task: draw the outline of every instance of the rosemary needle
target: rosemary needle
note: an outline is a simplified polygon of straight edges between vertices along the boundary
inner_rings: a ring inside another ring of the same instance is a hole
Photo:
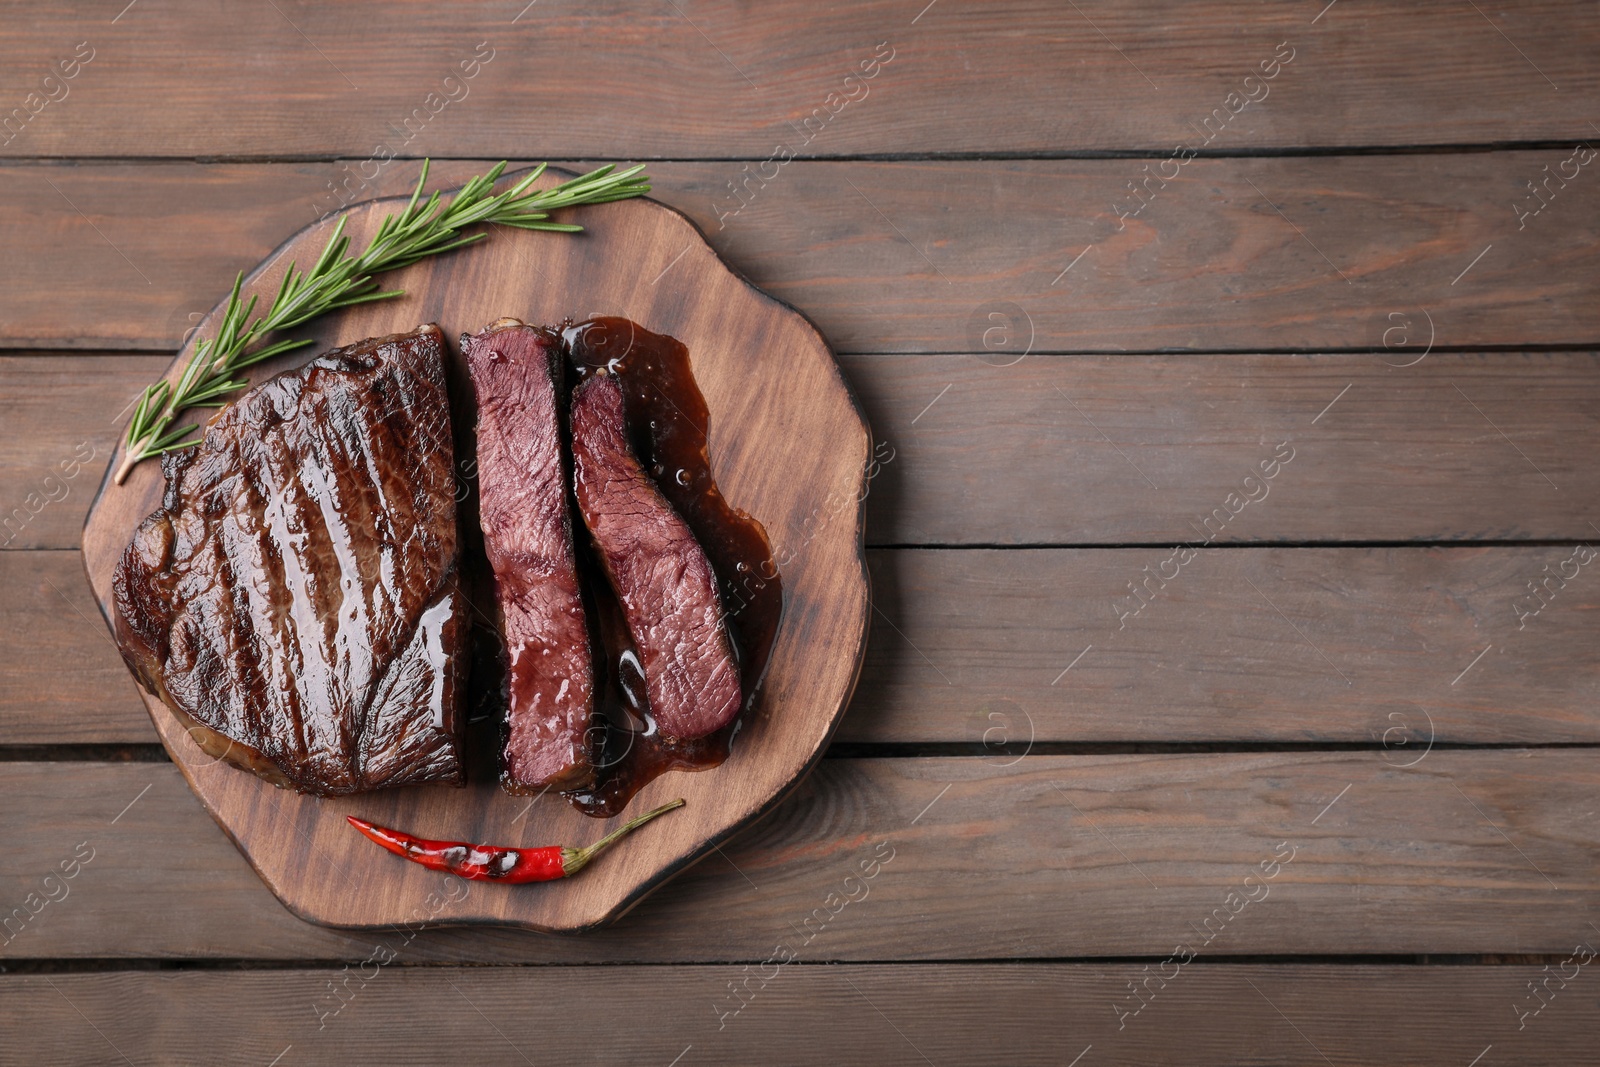
[[[641,164],[619,172],[610,164],[546,190],[528,191],[545,170],[543,163],[507,191],[493,195],[493,187],[507,165],[503,160],[487,173],[470,179],[448,203],[442,203],[439,191],[422,200],[429,167],[425,159],[416,188],[402,213],[385,217],[363,253],[348,256],[349,237],[343,233],[346,218],[342,215],[315,265],[302,273],[291,263],[267,312],[254,318],[257,296],[241,301],[242,271],[237,277],[214,336],[199,341],[176,383],[164,380],[145,388],[128,426],[126,454],[113,479],[119,486],[138,462],[199,443],[198,426],[176,423],[180,414],[193,407],[225,407],[225,397],[248,384],[241,372],[254,364],[314,342],[283,339],[262,345],[266,334],[291,329],[331,310],[403,295],[403,290],[380,291],[374,276],[475,242],[488,235],[483,231],[462,235],[462,229],[485,222],[529,230],[579,232],[582,226],[547,221],[550,210],[639,197],[650,189]]]

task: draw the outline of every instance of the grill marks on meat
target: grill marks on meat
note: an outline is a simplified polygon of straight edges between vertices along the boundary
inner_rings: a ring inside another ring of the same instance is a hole
[[[574,559],[560,412],[562,358],[557,337],[513,319],[501,319],[476,336],[462,337],[462,349],[471,375],[478,408],[477,451],[481,522],[486,553],[494,574],[497,605],[508,658],[509,696],[503,779],[508,789],[522,793],[547,786],[568,790],[593,781],[587,736],[594,711],[593,659]]]
[[[124,657],[137,676],[174,711],[205,750],[278,783],[327,796],[415,783],[462,781],[460,704],[464,598],[460,595],[452,446],[442,338],[436,325],[339,349],[253,388],[209,423],[200,446],[164,456],[164,503],[138,529],[114,576],[115,628]]]
[[[574,392],[571,420],[575,498],[621,606],[642,663],[649,705],[661,732],[681,740],[702,737],[728,724],[740,710],[742,699],[739,673],[722,616],[715,574],[699,542],[643,470],[627,441],[622,391],[614,374],[599,373],[589,378]]]

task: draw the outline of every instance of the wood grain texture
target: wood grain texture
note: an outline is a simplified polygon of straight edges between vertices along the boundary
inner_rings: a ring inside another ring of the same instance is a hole
[[[7,100],[20,105],[52,63],[86,37],[96,52],[72,82],[69,97],[42,110],[3,149],[5,156],[217,156],[366,154],[378,143],[402,154],[473,155],[511,150],[562,156],[767,156],[778,143],[804,154],[1170,149],[1174,142],[1198,140],[1195,130],[1231,93],[1261,96],[1263,88],[1244,82],[1274,51],[1293,58],[1265,87],[1271,92],[1241,113],[1213,143],[1224,151],[1312,145],[1457,144],[1590,136],[1584,104],[1600,84],[1589,60],[1600,40],[1600,20],[1587,8],[1546,1],[1498,5],[1481,16],[1468,5],[1345,6],[1318,17],[1322,5],[1189,3],[1087,4],[1080,10],[1040,1],[924,6],[880,0],[825,11],[719,2],[640,7],[618,1],[578,8],[375,2],[322,7],[299,0],[233,14],[202,3],[147,8],[114,18],[98,5],[51,6],[17,27],[0,50]],[[885,41],[894,57],[875,77],[844,82]],[[458,62],[475,54],[490,57],[472,79],[461,79]],[[828,94],[850,94],[856,101],[841,108]]]
[[[775,296],[804,309],[839,351],[977,351],[997,309],[1010,316],[1011,354],[1031,336],[1034,351],[1107,351],[1377,348],[1411,337],[1404,363],[1432,336],[1438,346],[1594,344],[1600,336],[1600,183],[1580,177],[1545,193],[1549,206],[1520,222],[1514,204],[1539,205],[1524,183],[1543,180],[1573,154],[1567,148],[1517,152],[1193,160],[1162,188],[1152,179],[1144,209],[1121,221],[1138,203],[1127,187],[1160,162],[1132,159],[939,162],[791,162],[768,183],[754,182],[736,199],[726,183],[743,177],[740,162],[652,163],[657,196],[690,215],[728,263]],[[185,330],[224,293],[232,276],[267,257],[284,238],[339,203],[326,189],[339,164],[116,163],[9,167],[0,220],[13,253],[0,263],[0,335],[10,347],[175,349]],[[358,191],[360,198],[411,191],[419,165],[396,162]],[[470,160],[436,165],[440,182],[463,181],[488,165]]]
[[[555,882],[542,893],[478,892],[457,918],[557,930],[581,930],[612,920],[671,875],[770,808],[818,759],[848,702],[864,652],[868,611],[861,506],[871,438],[825,342],[806,320],[732,274],[686,219],[654,202],[637,200],[588,209],[581,236],[507,230],[472,248],[417,264],[400,275],[409,293],[403,298],[359,305],[315,321],[312,348],[252,369],[254,382],[330,348],[436,321],[451,340],[508,315],[549,324],[596,314],[617,314],[684,342],[710,414],[707,439],[713,476],[728,502],[766,525],[782,577],[785,609],[758,698],[726,763],[710,773],[664,775],[640,790],[625,816],[685,797],[686,809],[614,847],[584,883]],[[353,814],[429,838],[498,843],[527,838],[576,847],[601,837],[606,830],[559,797],[519,798],[503,793],[497,780],[469,782],[465,788],[419,787],[334,799],[291,794],[205,754],[158,698],[144,696],[164,744],[204,803],[286,905],[310,921],[377,928],[402,920],[410,897],[439,876],[385,854],[353,831],[343,816]],[[158,504],[164,484],[158,463],[145,462],[122,485],[103,488],[84,529],[83,561],[99,604],[110,617],[112,574],[136,526]],[[270,302],[290,264],[315,262],[335,225],[333,219],[302,232],[248,279],[241,296]],[[403,209],[404,200],[371,203],[342,216],[354,247],[362,248],[385,216]],[[175,381],[191,352],[186,348],[167,374]]]
[[[1583,540],[1598,536],[1589,502],[1599,493],[1600,379],[1594,353],[1432,354],[1411,368],[1391,354],[1030,358],[1002,368],[969,356],[845,357],[845,376],[867,413],[880,442],[867,502],[869,544],[1170,544],[1209,536],[1223,542],[1326,542],[1386,540]],[[75,548],[92,490],[87,475],[63,483],[65,498],[49,503],[46,478],[86,442],[100,464],[117,438],[103,413],[121,410],[164,365],[148,357],[49,356],[0,357],[0,404],[15,432],[0,464],[1,546]],[[1202,525],[1285,440],[1297,451],[1261,499],[1225,524]],[[822,521],[802,519],[796,537]]]
[[[868,498],[872,544],[1065,544],[1386,540],[1589,539],[1600,535],[1591,502],[1600,492],[1600,365],[1592,353],[1431,354],[1411,367],[1393,366],[1416,357],[1383,353],[1309,356],[1044,357],[996,368],[974,358],[882,357],[848,362],[879,440],[895,448]],[[1261,463],[1276,464],[1276,477],[1264,479]]]
[[[83,570],[81,555],[74,551],[0,553],[0,585],[7,593],[0,601],[0,631],[7,636],[0,644],[0,744],[18,745],[112,743],[152,743],[158,741],[146,709],[106,627]],[[98,469],[85,477],[98,477]]]
[[[7,436],[7,447],[0,451],[0,549],[77,547],[90,505],[98,489],[105,463],[120,440],[133,406],[145,385],[159,377],[171,362],[168,356],[125,356],[69,362],[55,357],[0,356],[0,423]]]
[[[1600,624],[1600,584],[1586,564],[1570,582],[1558,578],[1575,549],[1564,546],[1453,548],[1241,549],[1201,553],[1167,583],[1158,579],[1172,549],[871,551],[869,561],[877,611],[858,688],[835,740],[858,743],[963,742],[1001,763],[1034,745],[1056,742],[1323,742],[1376,744],[1396,766],[1417,758],[1432,742],[1502,744],[1600,742],[1600,670],[1591,654]],[[76,552],[0,553],[0,628],[17,636],[0,645],[0,744],[149,743],[156,740],[148,715],[102,626]],[[1158,577],[1142,595],[1152,599],[1120,628],[1117,613],[1139,605],[1126,583],[1145,580],[1147,565]],[[1543,603],[1526,588],[1554,573]]]
[[[1171,549],[1047,551],[881,551],[872,556],[874,603],[880,611],[857,696],[841,738],[876,741],[964,741],[1019,755],[1032,743],[1055,741],[1185,741],[1362,742],[1385,746],[1384,758],[1397,766],[1419,758],[1432,742],[1600,742],[1600,668],[1592,654],[1600,624],[1600,585],[1575,561],[1537,599],[1526,584],[1561,571],[1573,547],[1456,549],[1212,549],[1179,568]]]
[[[673,881],[613,926],[578,937],[541,936],[513,930],[451,929],[422,932],[404,942],[406,962],[761,962],[785,945],[803,961],[1062,958],[1134,955],[1164,958],[1181,941],[1206,959],[1238,954],[1564,953],[1586,935],[1600,881],[1600,831],[1592,814],[1600,776],[1591,750],[1537,750],[1433,751],[1412,768],[1391,767],[1381,752],[1027,757],[1019,761],[940,758],[827,760],[765,821]],[[48,904],[0,949],[6,958],[187,957],[362,960],[389,931],[330,931],[301,922],[282,909],[189,792],[175,767],[157,765],[0,763],[0,787],[11,801],[0,810],[0,901],[15,909],[84,841],[94,852],[59,903]],[[404,898],[413,921],[448,923],[493,887],[472,885],[465,905],[448,901],[446,876],[434,875]],[[304,843],[306,863],[321,865],[333,890],[351,893],[318,834]],[[591,890],[598,867],[571,883]]]
[[[349,972],[310,969],[267,972],[21,976],[0,978],[0,994],[16,1038],[0,1051],[0,1065],[101,1064],[114,1054],[95,1027],[115,1036],[117,1048],[134,1062],[213,1065],[217,1054],[210,1024],[227,1016],[231,1051],[242,1062],[264,1064],[284,1052],[282,1063],[403,1064],[448,1062],[461,1053],[459,1028],[417,1026],[417,1007],[430,1003],[474,1021],[480,1011],[494,1028],[471,1039],[473,1062],[488,1065],[631,1063],[751,1064],[801,1062],[859,1065],[917,1062],[1062,1066],[1090,1045],[1094,1065],[1273,1063],[1279,1065],[1467,1063],[1492,1043],[1496,1064],[1531,1065],[1585,1061],[1600,1013],[1584,972],[1564,985],[1551,979],[1549,1004],[1519,1032],[1513,1009],[1528,999],[1527,984],[1548,979],[1539,966],[1186,966],[1169,983],[1145,964],[1107,963],[573,968],[351,968]],[[1128,985],[1143,982],[1148,1005],[1119,1028],[1116,1008],[1134,1000]],[[734,1016],[731,986],[742,989],[746,1005]]]

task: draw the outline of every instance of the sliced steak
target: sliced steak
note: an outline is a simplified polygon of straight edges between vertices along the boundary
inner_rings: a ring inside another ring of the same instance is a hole
[[[740,710],[742,699],[739,673],[725,625],[713,568],[687,524],[670,506],[632,453],[626,434],[622,391],[614,375],[601,372],[589,378],[574,393],[571,417],[576,501],[623,611],[641,661],[649,705],[660,731],[671,737],[694,740],[726,725]]]
[[[440,331],[431,325],[335,350],[251,389],[208,423],[201,445],[163,457],[166,488],[163,504],[139,526],[114,575],[115,629],[125,659],[144,684],[171,708],[205,750],[277,783],[321,795],[341,795],[415,782],[462,782],[460,704],[464,601],[458,589],[458,544],[451,430]]]
[[[503,780],[508,789],[519,793],[548,786],[565,790],[593,780],[587,733],[594,713],[593,658],[575,566],[560,413],[561,353],[556,335],[504,318],[461,342],[477,401],[477,461],[481,530],[493,573],[501,634],[506,644],[509,690]]]

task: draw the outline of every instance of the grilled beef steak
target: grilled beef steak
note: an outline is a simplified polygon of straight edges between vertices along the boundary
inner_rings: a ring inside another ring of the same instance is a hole
[[[509,790],[521,792],[548,787],[567,789],[586,784],[594,778],[586,738],[594,711],[593,660],[575,566],[560,413],[562,357],[557,336],[512,319],[501,319],[475,336],[463,336],[462,348],[471,376],[478,409],[477,454],[481,526],[486,554],[493,570],[501,634],[506,644],[509,698],[502,778]]]
[[[704,551],[683,519],[674,511],[640,465],[626,438],[622,391],[614,375],[599,372],[591,377],[574,392],[571,417],[575,493],[578,505],[623,611],[643,668],[647,698],[658,728],[669,737],[694,740],[726,725],[740,710],[742,699],[739,672],[724,624],[715,575]]]
[[[211,421],[199,446],[163,457],[167,485],[163,505],[140,525],[114,576],[115,628],[124,657],[137,676],[170,707],[206,751],[279,784],[322,795],[340,795],[417,782],[462,782],[459,650],[464,639],[463,598],[458,589],[458,549],[451,432],[441,332],[432,325],[336,350],[253,388]]]

